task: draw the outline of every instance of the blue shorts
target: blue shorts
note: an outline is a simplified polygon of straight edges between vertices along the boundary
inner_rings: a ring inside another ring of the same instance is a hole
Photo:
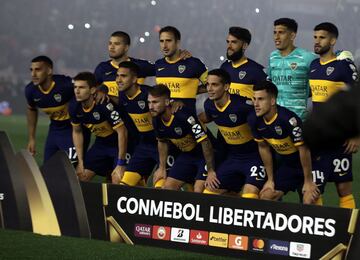
[[[216,170],[216,175],[220,182],[220,189],[225,189],[229,191],[239,192],[244,184],[251,184],[261,189],[264,184],[266,180],[266,176],[265,169],[261,160],[261,159],[257,153],[252,154],[230,155]]]
[[[274,176],[275,182],[275,189],[278,190],[283,191],[285,195],[288,191],[294,191],[300,189],[301,191],[304,181],[304,174],[302,168],[297,168],[291,167],[285,164],[283,164],[277,169],[275,177]],[[328,175],[326,172],[326,170],[321,162],[313,160],[312,165],[312,171],[313,181],[315,182],[321,193],[323,193],[328,179]]]
[[[57,151],[61,150],[65,151],[68,156],[70,161],[73,163],[77,162],[77,157],[73,143],[72,136],[72,128],[70,125],[69,127],[58,129],[49,129],[48,135],[46,140],[44,154],[44,162],[51,158]]]
[[[340,150],[335,150],[334,152],[324,153],[325,154],[320,154],[320,159],[324,165],[322,166],[329,168],[328,173],[329,179],[328,177],[328,182],[333,182],[338,183],[349,182],[353,181],[352,164],[352,154],[346,154],[344,153]]]
[[[107,143],[103,142],[97,138],[94,143],[85,155],[84,165],[85,169],[88,169],[94,172],[98,175],[103,176],[108,176],[113,170],[115,168],[118,157],[118,148],[117,144],[111,146]]]
[[[149,176],[158,162],[158,157],[157,144],[150,144],[140,143],[140,144],[136,146],[135,150],[131,158],[127,167],[126,166],[126,171],[135,172],[141,175],[142,176]]]
[[[205,160],[201,154],[189,153],[184,152],[179,154],[176,159],[174,164],[169,171],[168,176],[169,177],[188,183],[193,183],[197,180],[206,180],[207,176],[206,164]]]

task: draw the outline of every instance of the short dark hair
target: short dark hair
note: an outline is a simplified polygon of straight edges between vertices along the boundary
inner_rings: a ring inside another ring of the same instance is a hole
[[[123,39],[126,45],[130,45],[131,43],[130,37],[129,34],[123,31],[116,31],[112,33],[111,36],[112,37],[119,37]]]
[[[131,73],[137,76],[138,76],[139,72],[139,66],[135,63],[131,61],[124,61],[119,64],[119,68],[125,68],[129,69]]]
[[[161,28],[159,32],[159,35],[164,32],[172,33],[174,36],[176,41],[177,40],[181,40],[181,35],[180,31],[176,28],[172,26],[166,26],[162,28]]]
[[[234,26],[229,28],[229,34],[235,37],[240,40],[244,41],[248,44],[250,44],[251,40],[251,34],[249,30],[245,28],[240,27],[236,27]]]
[[[314,27],[314,31],[317,31],[322,30],[326,31],[331,34],[336,38],[338,38],[339,32],[338,33],[338,28],[332,23],[328,22],[324,22],[319,24]]]
[[[164,84],[157,84],[148,90],[148,93],[153,96],[156,97],[163,97],[170,98],[171,93],[168,87]]]
[[[50,68],[53,68],[53,62],[48,56],[40,55],[42,56],[38,56],[34,58],[33,58],[31,62],[33,63],[36,62],[43,62],[47,64]]]
[[[90,88],[95,87],[97,86],[96,79],[94,74],[90,72],[81,72],[77,74],[73,79],[75,81],[81,80],[82,81],[86,81]]]
[[[297,22],[293,19],[289,18],[280,18],[274,21],[274,26],[281,25],[282,25],[288,28],[289,30],[294,32],[297,33],[298,26]]]
[[[218,76],[221,80],[222,84],[231,84],[231,78],[228,72],[222,69],[214,69],[210,71],[209,70],[208,75],[213,75]]]
[[[278,94],[278,89],[276,85],[272,82],[268,80],[264,80],[258,83],[253,86],[253,91],[257,91],[264,90],[269,94],[277,98]]]

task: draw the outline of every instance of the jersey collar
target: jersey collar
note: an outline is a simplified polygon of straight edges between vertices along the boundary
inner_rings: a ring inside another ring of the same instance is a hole
[[[237,68],[248,62],[248,61],[247,57],[246,59],[239,63],[237,63],[231,62],[233,68]]]
[[[44,90],[41,86],[42,85],[38,85],[39,90],[44,94],[46,94],[50,93],[50,91],[54,88],[55,84],[55,83],[56,82],[52,81],[50,86],[48,90]]]
[[[265,118],[263,118],[263,119],[266,125],[270,125],[277,119],[278,115],[278,113],[277,113],[272,117],[274,118],[272,118],[268,121],[267,122]]]

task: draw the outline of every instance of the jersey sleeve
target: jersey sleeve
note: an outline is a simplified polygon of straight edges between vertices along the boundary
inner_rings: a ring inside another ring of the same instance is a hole
[[[196,66],[198,70],[198,74],[197,76],[201,83],[204,85],[206,84],[207,74],[208,76],[208,70],[204,63],[199,59],[197,59],[197,64]]]
[[[140,69],[140,71],[141,71],[139,76],[143,78],[150,77],[151,77],[155,76],[155,72],[156,72],[155,68],[155,64],[145,60],[145,62],[144,60]]]
[[[25,97],[27,101],[28,106],[31,108],[36,108],[36,105],[32,97],[33,89],[31,83],[29,84],[25,87]]]
[[[352,84],[358,81],[359,81],[359,79],[357,69],[355,65],[351,60],[347,59],[340,61],[342,62],[343,78],[344,76],[343,82],[345,82],[347,84]]]
[[[247,120],[248,124],[251,130],[252,136],[253,134],[254,139],[256,142],[260,142],[264,141],[263,137],[260,134],[257,127],[257,118],[255,112],[252,112],[248,115]]]
[[[119,108],[116,107],[111,103],[110,102],[103,105],[103,112],[108,122],[109,122],[113,129],[115,129],[123,125],[124,123],[121,117],[121,112],[120,114]]]
[[[289,134],[295,146],[299,146],[303,144],[304,144],[303,135],[303,128],[302,121],[294,112],[287,120],[287,122],[285,122],[286,127],[289,129]]]
[[[101,65],[100,63],[95,69],[94,73],[96,80],[97,85],[99,85],[104,82],[103,77],[104,72]]]
[[[71,124],[76,126],[81,124],[81,120],[78,118],[77,114],[77,110],[81,105],[74,100],[71,100],[69,103],[68,107],[69,111],[70,119]]]
[[[184,123],[187,128],[191,130],[191,132],[197,143],[199,143],[205,139],[207,138],[207,136],[206,132],[197,117],[189,113],[182,113],[186,111],[184,111],[180,110],[179,113],[180,111],[183,120],[185,120],[185,123]]]

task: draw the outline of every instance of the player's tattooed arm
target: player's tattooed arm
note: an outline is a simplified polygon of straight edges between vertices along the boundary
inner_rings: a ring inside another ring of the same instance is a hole
[[[214,154],[212,146],[210,141],[207,137],[201,143],[204,157],[206,162],[208,176],[205,183],[205,187],[212,189],[216,189],[219,188],[220,182],[216,176],[214,158]]]

